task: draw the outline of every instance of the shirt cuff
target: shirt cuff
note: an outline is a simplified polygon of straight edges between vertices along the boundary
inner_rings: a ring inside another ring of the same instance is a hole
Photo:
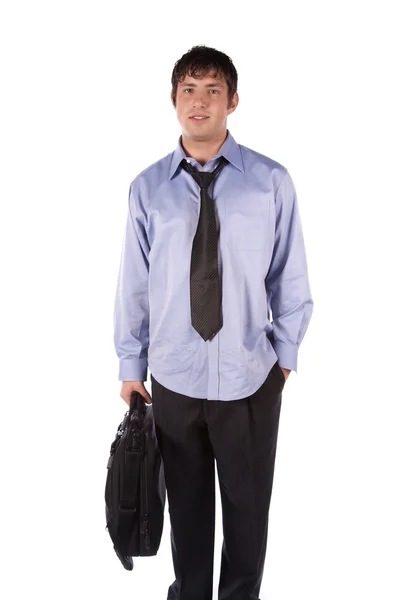
[[[147,381],[147,376],[148,362],[147,358],[143,358],[139,359],[135,358],[131,358],[129,359],[121,359],[119,362],[119,371],[118,380],[123,381]]]
[[[297,373],[297,366],[298,348],[294,346],[289,345],[280,341],[275,340],[272,345],[276,354],[278,358],[278,362],[280,367],[288,369]]]

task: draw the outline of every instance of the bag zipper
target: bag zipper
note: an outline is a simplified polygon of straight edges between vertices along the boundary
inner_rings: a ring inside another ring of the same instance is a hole
[[[150,536],[149,513],[148,492],[147,461],[147,456],[145,452],[143,459],[142,466],[143,464],[144,474],[145,500],[145,513],[143,519],[142,529],[142,533],[144,536],[144,542],[145,550],[150,551]]]

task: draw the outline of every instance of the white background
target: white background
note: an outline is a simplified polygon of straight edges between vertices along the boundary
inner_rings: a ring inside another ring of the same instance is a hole
[[[173,577],[167,505],[162,545],[156,557],[136,558],[134,572],[125,571],[113,551],[105,523],[103,493],[110,445],[127,406],[119,396],[118,366],[113,344],[113,305],[130,182],[138,172],[174,149],[181,131],[169,97],[173,64],[193,45],[206,44],[228,53],[238,70],[240,104],[227,123],[237,142],[273,158],[288,168],[296,187],[306,246],[314,313],[299,353],[298,372],[290,374],[283,397],[266,563],[260,596],[262,600],[399,600],[400,588],[398,575],[400,535],[398,367],[399,359],[398,231],[399,201],[399,37],[394,2],[197,2],[39,1],[2,2],[0,17],[1,84],[1,391],[1,586],[3,599],[39,598],[43,600],[134,598],[164,600]],[[215,590],[218,582],[222,537],[219,491],[215,559]]]

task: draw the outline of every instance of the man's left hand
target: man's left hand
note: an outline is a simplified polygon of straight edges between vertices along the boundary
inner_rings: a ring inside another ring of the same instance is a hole
[[[281,369],[283,372],[285,377],[285,381],[286,381],[291,371],[291,370],[281,367]]]

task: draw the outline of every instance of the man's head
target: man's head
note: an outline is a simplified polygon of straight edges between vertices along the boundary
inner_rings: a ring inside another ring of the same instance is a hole
[[[184,135],[196,141],[205,141],[220,137],[226,130],[227,116],[235,110],[239,100],[237,92],[237,72],[230,58],[222,52],[205,46],[194,46],[175,63],[171,80],[172,86],[171,99]],[[205,115],[207,119],[199,120],[193,119],[197,115]]]

